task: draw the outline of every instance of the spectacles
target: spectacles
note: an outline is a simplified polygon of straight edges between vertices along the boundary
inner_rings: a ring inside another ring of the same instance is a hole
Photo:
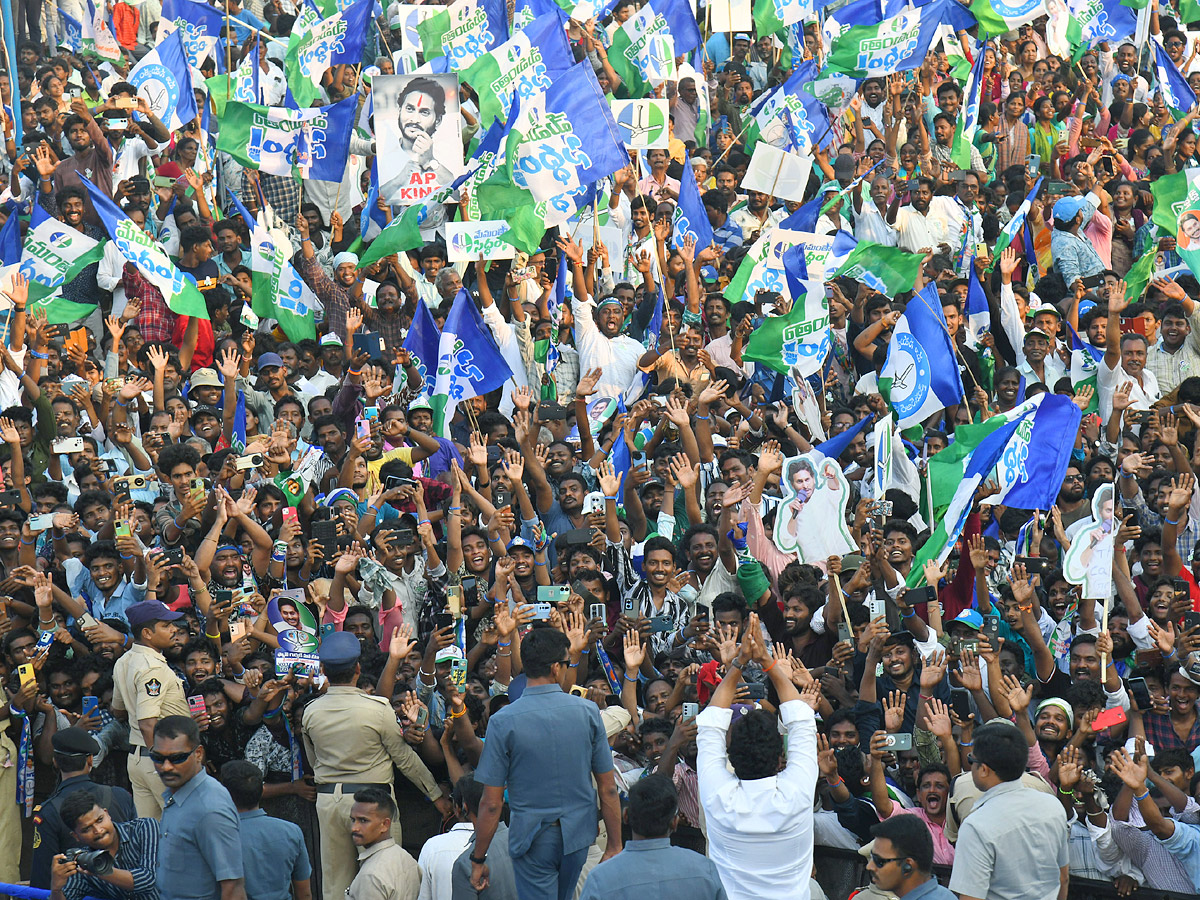
[[[196,747],[189,751],[170,754],[163,754],[153,750],[149,751],[149,756],[152,762],[156,765],[160,765],[165,762],[170,762],[171,765],[176,766],[183,764],[196,752]]]
[[[875,853],[873,851],[870,855],[870,862],[877,868],[881,868],[885,865],[892,862],[899,862],[907,857],[885,858]]]
[[[968,765],[972,766],[976,764],[977,761],[973,754],[968,754],[967,759]]]
[[[570,664],[570,660],[568,659],[562,659],[557,662],[557,664],[565,666],[569,666]]]
[[[1084,482],[1084,476],[1080,474],[1074,475],[1066,475],[1064,478],[1064,482],[1071,482],[1075,481]]]

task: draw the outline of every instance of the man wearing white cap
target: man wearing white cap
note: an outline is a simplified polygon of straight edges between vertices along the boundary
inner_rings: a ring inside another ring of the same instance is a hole
[[[336,333],[342,340],[346,341],[346,311],[362,297],[362,284],[357,281],[358,256],[345,250],[335,256],[333,264],[333,279],[328,276],[318,261],[315,247],[309,236],[308,220],[302,215],[297,215],[296,226],[302,238],[301,253],[295,269],[314,292],[324,306],[326,322],[332,332]]]
[[[1066,368],[1058,357],[1051,352],[1055,342],[1049,333],[1036,327],[1026,333],[1023,343],[1024,360],[1017,368],[1029,384],[1037,382],[1044,384],[1052,391],[1057,380],[1066,375]]]

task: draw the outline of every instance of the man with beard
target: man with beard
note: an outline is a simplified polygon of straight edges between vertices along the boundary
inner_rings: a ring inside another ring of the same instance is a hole
[[[1134,559],[1129,564],[1139,563],[1141,567],[1141,573],[1132,580],[1139,604],[1145,606],[1150,596],[1151,585],[1164,575],[1162,541],[1161,530],[1153,527],[1142,527],[1140,536],[1134,541],[1133,548]]]
[[[318,261],[313,244],[309,237],[309,222],[303,215],[297,215],[296,226],[302,240],[302,251],[295,269],[324,305],[326,325],[345,343],[347,338],[346,312],[362,298],[362,285],[357,278],[358,258],[355,254],[344,251],[336,255],[333,260],[334,277],[330,279]]]
[[[237,386],[245,393],[247,408],[252,410],[259,418],[259,433],[268,433],[274,420],[276,404],[286,396],[295,396],[288,382],[288,371],[279,354],[267,352],[260,355],[257,363],[258,387],[253,388],[243,382]]]
[[[82,602],[95,617],[114,616],[124,619],[129,608],[145,599],[147,574],[141,556],[136,556],[132,582],[126,579],[123,568],[122,552],[113,542],[103,541],[90,545],[82,561],[74,558],[65,561],[64,570],[71,593],[68,598],[80,598],[67,608],[73,608]]]
[[[718,529],[706,524],[697,524],[688,529],[681,542],[688,563],[687,580],[699,593],[694,602],[704,606],[710,605],[715,598],[724,593],[735,592],[740,598],[740,587],[736,577],[737,562],[732,543],[718,539]]]
[[[936,247],[928,218],[935,185],[933,179],[923,176],[917,176],[915,190],[911,190],[911,180],[898,187],[895,197],[887,212],[886,221],[897,229],[899,248],[908,252],[922,252]]]
[[[872,799],[881,819],[885,820],[895,816],[910,815],[919,818],[929,829],[933,837],[934,851],[934,862],[939,865],[953,865],[954,849],[945,834],[945,824],[951,777],[949,769],[940,763],[935,763],[921,769],[917,778],[916,807],[904,808],[893,800],[888,792],[883,761],[884,750],[880,741],[873,739],[869,765],[870,771]],[[876,738],[887,733],[877,731]]]
[[[406,335],[406,324],[401,315],[401,304],[400,289],[395,282],[388,280],[380,284],[376,293],[376,308],[372,309],[364,303],[361,308],[363,327],[367,330],[378,333],[383,337],[385,347],[391,348],[400,347]]]
[[[828,630],[819,634],[812,629],[813,617],[824,607],[825,599],[815,587],[798,583],[785,593],[783,609],[784,641],[795,657],[811,670],[825,665],[830,661],[837,636]]]
[[[199,685],[217,676],[220,670],[220,653],[212,641],[204,638],[196,638],[189,641],[184,647],[182,653],[183,670],[187,681],[187,690],[189,695],[195,694]]]
[[[598,372],[595,378],[583,378],[576,389],[576,398],[588,398],[593,391],[599,397],[619,397],[628,389],[637,371],[638,362],[645,352],[645,345],[623,332],[625,315],[621,301],[613,295],[596,303],[583,287],[583,248],[571,239],[559,238],[558,246],[574,267],[576,286],[572,309],[575,318],[580,370],[585,373]]]
[[[445,114],[446,92],[436,81],[418,76],[407,83],[397,101],[399,147],[404,156],[404,163],[399,173],[381,186],[380,195],[393,202],[408,205],[423,198],[433,187],[449,185],[454,179],[448,169],[437,160],[434,136]],[[431,185],[430,176],[437,182]]]
[[[927,662],[918,667],[918,656],[914,635],[909,632],[899,632],[890,635],[884,642],[883,661],[883,674],[878,677],[876,683],[876,697],[888,697],[893,690],[906,694],[904,716],[901,730],[911,733],[918,718],[918,707],[924,707],[926,698],[934,698],[948,704],[951,698],[944,667]]]
[[[83,177],[91,181],[104,196],[113,197],[113,156],[111,147],[103,131],[93,117],[93,113],[83,101],[77,98],[71,104],[72,114],[63,121],[63,128],[74,155],[54,165],[50,161],[47,147],[39,148],[34,157],[39,176],[39,194],[50,195],[60,193],[64,188],[73,187],[83,190]],[[85,218],[89,225],[100,226],[100,220],[85,195]],[[94,111],[103,113],[114,106],[110,99]]]
[[[1085,479],[1080,467],[1072,463],[1068,465],[1056,503],[1063,528],[1066,529],[1080,520],[1091,516],[1090,503],[1085,496]]]

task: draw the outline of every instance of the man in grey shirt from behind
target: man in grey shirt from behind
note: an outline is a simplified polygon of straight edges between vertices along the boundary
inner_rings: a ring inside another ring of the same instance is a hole
[[[1068,853],[1068,828],[1064,808],[1053,796],[1026,787],[1020,782],[1028,757],[1029,746],[1018,728],[1006,720],[993,720],[976,730],[969,762],[975,786],[984,792],[961,825],[949,887],[963,900],[1066,900],[1069,862]]]

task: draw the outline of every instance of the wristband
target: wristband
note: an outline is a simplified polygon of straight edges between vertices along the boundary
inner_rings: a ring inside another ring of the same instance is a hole
[[[637,678],[630,678],[628,674],[624,672],[623,676],[625,680],[635,684],[639,681]]]
[[[1148,788],[1142,795],[1135,796],[1135,800],[1140,802],[1140,801],[1150,796],[1150,792]]]
[[[615,496],[611,496],[605,495],[604,498],[607,502],[608,501],[610,500],[615,502],[618,498]]]
[[[1063,789],[1062,787],[1058,787],[1058,792],[1063,795],[1072,797],[1075,795],[1075,791],[1073,790],[1068,791]]]
[[[500,647],[507,647],[511,646],[511,641],[509,642],[498,642],[497,646]]]
[[[777,665],[779,660],[775,659],[770,665],[762,670],[764,675],[769,673]]]
[[[1180,520],[1178,519],[1174,520],[1170,520],[1169,518],[1164,517],[1164,522],[1167,524],[1178,525]]]
[[[426,524],[431,524],[431,520],[427,519],[423,520],[419,520],[418,525],[418,526]]]
[[[578,668],[579,664],[578,662],[574,663],[568,663],[568,668]]]
[[[917,615],[916,610],[910,608],[909,612],[905,613],[902,613],[902,618],[908,618]]]
[[[961,747],[973,747],[973,741],[969,742],[961,742],[960,740],[959,745]]]
[[[23,545],[32,545],[36,543],[36,538],[35,540],[27,541],[22,538],[19,542]]]
[[[367,510],[377,513],[380,511],[380,508],[369,504],[368,503]]]
[[[128,403],[122,403],[119,396],[114,398],[114,402],[119,406],[123,408],[128,408]]]
[[[451,506],[447,508],[447,512],[454,512],[463,510],[461,506]]]
[[[706,415],[706,416],[695,415],[693,419],[698,420],[709,421],[711,417]]]
[[[172,523],[179,531],[183,532],[183,526],[179,524],[176,516],[172,521]]]
[[[30,353],[34,358],[42,360],[48,360],[48,354],[39,353],[36,350],[30,349]]]
[[[830,787],[835,787],[839,785],[844,785],[844,780],[839,776],[834,780],[827,778],[827,785]]]
[[[540,566],[544,567],[548,564],[545,562],[539,562],[535,560],[534,566]]]
[[[478,858],[472,855],[468,857],[470,862],[476,865],[484,865],[486,861],[486,856],[482,858]]]
[[[921,699],[930,700],[934,699],[933,695],[919,694],[919,698]]]
[[[448,720],[454,720],[460,718],[466,714],[466,710],[465,706],[461,711],[455,712],[450,713],[447,717]]]
[[[215,635],[209,634],[205,630],[205,637],[206,637],[212,640],[219,640],[220,636],[219,633]]]
[[[1177,657],[1177,651],[1174,647],[1169,654],[1162,654],[1164,659],[1171,659]]]

